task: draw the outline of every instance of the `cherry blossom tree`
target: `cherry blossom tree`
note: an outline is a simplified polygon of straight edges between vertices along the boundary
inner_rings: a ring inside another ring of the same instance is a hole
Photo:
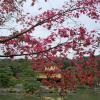
[[[84,15],[95,21],[95,24],[100,22],[100,1],[98,0],[72,0],[66,1],[60,9],[56,8],[58,9],[53,8],[49,10],[44,11],[41,13],[33,16],[29,13],[25,13],[24,9],[23,9],[25,4],[27,4],[28,0],[1,0],[0,3],[0,25],[1,35],[3,29],[5,29],[11,34],[8,36],[0,36],[0,48],[3,53],[0,57],[6,57],[13,58],[17,56],[25,56],[25,58],[30,59],[34,62],[33,66],[33,70],[36,69],[40,69],[38,70],[44,71],[44,67],[48,67],[48,69],[51,65],[55,65],[60,68],[58,69],[60,70],[56,70],[49,72],[48,71],[48,76],[52,75],[54,73],[59,72],[62,76],[62,78],[59,83],[55,82],[56,78],[52,80],[48,81],[49,80],[43,80],[42,82],[50,87],[60,88],[63,92],[67,90],[68,89],[72,90],[77,88],[80,85],[84,85],[92,86],[96,77],[98,77],[98,81],[100,78],[100,69],[98,68],[98,64],[96,61],[95,56],[95,52],[100,46],[100,37],[99,31],[95,29],[89,30],[82,23],[78,24],[78,20],[82,14],[83,15]],[[33,36],[35,30],[39,28],[40,27],[47,30],[51,33],[46,37],[42,38],[37,38]],[[69,66],[73,66],[71,68],[67,69],[68,68],[63,68],[63,60],[68,60],[68,55],[69,55],[73,52],[74,52],[74,56],[73,56]],[[37,0],[30,0],[31,4],[30,7],[34,7],[38,2]],[[10,25],[14,26],[13,25],[12,21],[16,23],[20,28],[19,29],[15,27],[7,27]],[[87,60],[83,57],[88,54],[88,58]],[[44,0],[46,4],[50,0]],[[70,22],[74,23],[72,24],[74,25],[70,26]],[[42,8],[37,9],[41,12]]]

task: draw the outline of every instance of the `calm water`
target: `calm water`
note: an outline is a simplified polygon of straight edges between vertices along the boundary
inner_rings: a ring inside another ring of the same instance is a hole
[[[41,96],[27,96],[20,94],[14,94],[8,93],[10,94],[5,94],[1,93],[3,94],[0,93],[0,100],[100,100],[100,90],[81,90],[77,91],[77,93],[71,94],[64,98],[62,98],[58,96],[49,96],[48,94],[48,97],[45,93],[45,95],[40,97]]]

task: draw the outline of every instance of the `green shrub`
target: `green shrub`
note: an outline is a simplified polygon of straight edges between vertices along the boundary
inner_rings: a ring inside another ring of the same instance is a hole
[[[17,83],[17,81],[15,77],[10,77],[9,84],[9,86],[15,86]]]
[[[23,81],[23,85],[26,92],[28,93],[32,93],[32,94],[37,90],[40,88],[41,84],[41,83],[37,81],[33,78],[32,79],[28,79]]]
[[[0,87],[8,87],[9,85],[10,79],[8,75],[4,73],[0,73]]]
[[[3,72],[1,73],[0,74],[0,87],[4,87],[5,88],[6,87],[15,86],[17,82],[16,78],[12,76],[11,77],[8,73],[4,72],[6,73]]]

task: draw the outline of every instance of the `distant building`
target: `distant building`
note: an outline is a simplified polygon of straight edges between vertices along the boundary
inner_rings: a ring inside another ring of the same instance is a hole
[[[33,67],[33,72],[34,70],[37,74],[37,79],[40,80],[45,79],[49,79],[54,78],[61,79],[62,75],[61,77],[61,70],[59,66],[60,65],[53,64],[49,62],[45,62],[44,65],[42,61],[41,63],[40,60],[36,60],[38,61],[34,62]]]

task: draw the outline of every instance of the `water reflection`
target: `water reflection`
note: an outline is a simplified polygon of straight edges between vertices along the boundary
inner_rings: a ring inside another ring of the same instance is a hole
[[[63,100],[63,98],[59,97],[53,98],[55,97],[45,97],[47,96],[43,97],[43,100]]]

